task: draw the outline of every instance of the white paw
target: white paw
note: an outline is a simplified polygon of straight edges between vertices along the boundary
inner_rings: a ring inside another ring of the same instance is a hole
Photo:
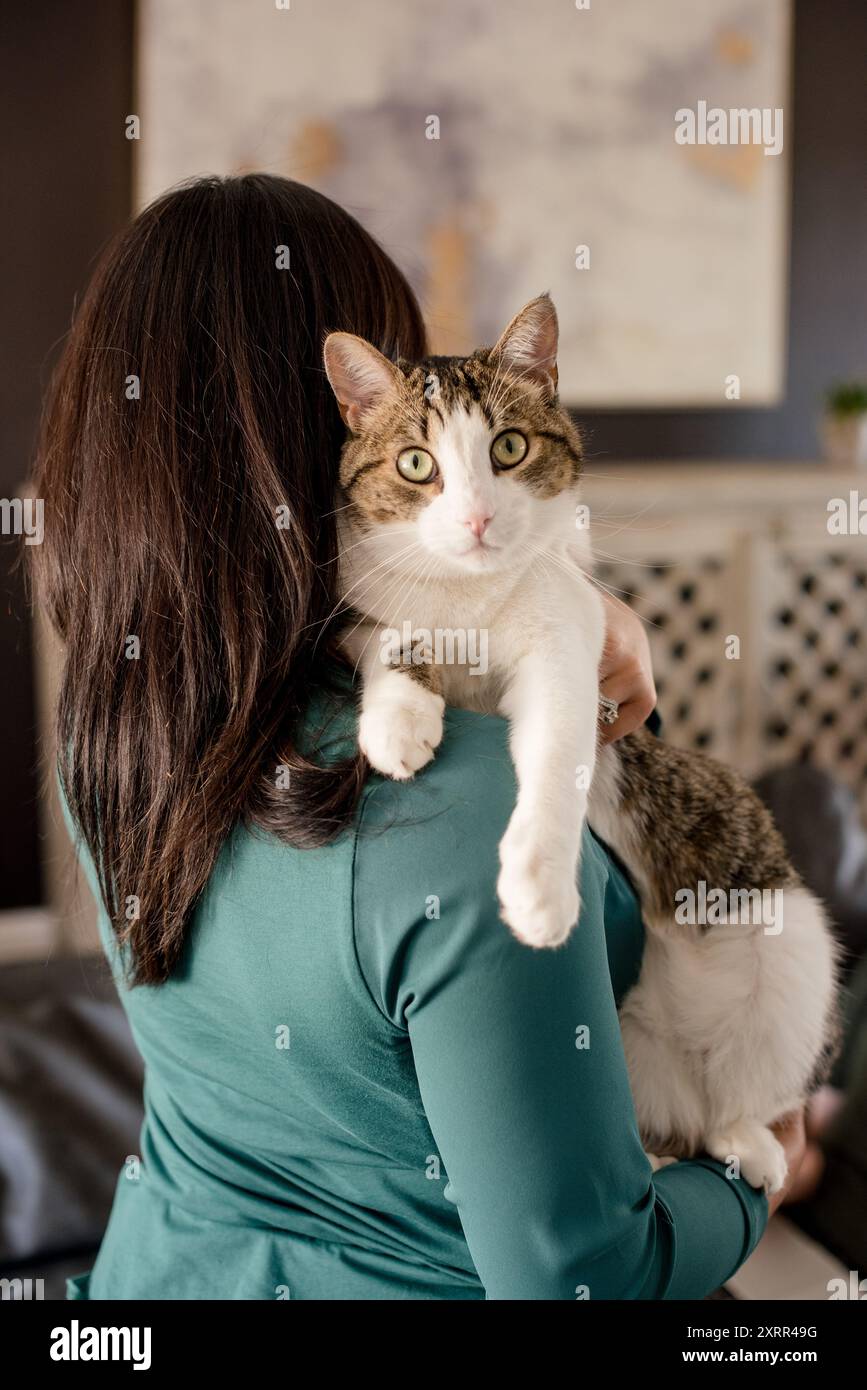
[[[407,780],[430,761],[443,736],[443,715],[445,704],[443,697],[429,690],[408,676],[395,674],[400,683],[384,689],[363,709],[359,722],[359,746],[374,769],[383,775],[396,780]]]
[[[533,947],[555,947],[565,942],[576,923],[580,912],[580,898],[576,884],[577,868],[575,857],[564,854],[561,848],[542,843],[512,818],[500,846],[501,868],[497,886],[502,918],[519,940]]]
[[[757,1122],[747,1121],[723,1133],[712,1135],[705,1144],[708,1154],[724,1163],[730,1162],[733,1157],[737,1157],[741,1176],[752,1186],[774,1194],[782,1189],[787,1175],[787,1164],[784,1150],[770,1130]]]

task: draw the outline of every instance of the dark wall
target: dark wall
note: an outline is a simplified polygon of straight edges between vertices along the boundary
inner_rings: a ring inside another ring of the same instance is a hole
[[[3,178],[6,208],[0,226],[4,319],[0,348],[0,497],[15,497],[29,470],[42,392],[71,316],[76,295],[87,283],[95,255],[128,214],[131,193],[130,145],[124,137],[124,118],[132,109],[132,0],[92,0],[77,6],[65,0],[45,0],[32,4],[4,5],[0,67],[4,145]],[[0,542],[0,908],[36,903],[40,899],[35,722],[31,640],[21,574],[12,568],[21,543],[3,538]]]
[[[778,408],[746,408],[734,403],[720,409],[683,411],[580,412],[593,456],[615,459],[731,458],[804,459],[818,457],[816,425],[826,387],[838,379],[867,374],[867,77],[867,4],[862,0],[796,0],[793,95],[784,112],[793,163],[788,357],[784,401]]]

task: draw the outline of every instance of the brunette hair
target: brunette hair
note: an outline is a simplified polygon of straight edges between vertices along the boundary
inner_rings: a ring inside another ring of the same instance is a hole
[[[352,819],[366,772],[359,756],[329,761],[300,729],[313,693],[330,687],[336,614],[336,479],[344,427],[322,366],[322,343],[329,330],[344,329],[375,343],[386,356],[422,357],[427,349],[419,308],[403,275],[353,217],[325,197],[298,183],[259,174],[236,178],[205,178],[171,191],[149,206],[109,247],[76,316],[50,390],[36,470],[34,494],[45,500],[44,543],[32,548],[38,593],[66,647],[56,726],[60,782],[72,819],[93,860],[106,910],[126,952],[132,984],[165,982],[179,961],[193,912],[226,839],[237,822],[264,827],[295,846],[318,846],[334,838]]]

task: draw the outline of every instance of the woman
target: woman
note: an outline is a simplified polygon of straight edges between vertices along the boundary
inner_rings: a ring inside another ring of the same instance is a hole
[[[637,977],[643,943],[637,902],[616,863],[587,835],[581,927],[560,952],[534,952],[518,944],[497,920],[495,851],[516,795],[503,722],[454,709],[435,763],[410,785],[367,779],[355,750],[351,680],[335,656],[335,475],[343,429],[320,363],[325,332],[344,328],[375,342],[386,355],[423,356],[425,330],[405,280],[353,218],[300,185],[260,175],[200,182],[168,194],[143,213],[108,253],[73,327],[49,404],[38,475],[47,518],[38,581],[67,653],[58,716],[60,778],[71,824],[102,905],[102,935],[147,1072],[141,1161],[125,1167],[96,1267],[71,1288],[77,1298],[698,1298],[720,1283],[749,1253],[767,1221],[766,1198],[704,1159],[652,1173],[637,1136],[614,1003]],[[605,689],[625,707],[615,735],[643,719],[652,700],[640,637],[619,609],[612,620]]]

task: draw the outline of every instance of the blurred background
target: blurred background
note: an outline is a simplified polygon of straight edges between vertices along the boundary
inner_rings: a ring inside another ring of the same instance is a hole
[[[92,0],[79,4],[5,5],[1,62],[8,208],[0,227],[2,273],[0,511],[0,1274],[45,1281],[30,1296],[60,1296],[63,1273],[97,1245],[119,1166],[136,1148],[139,1078],[135,1053],[95,948],[92,905],[75,875],[51,787],[51,706],[61,654],[27,600],[21,567],[22,513],[41,399],[77,301],[105,244],[132,213],[165,188],[191,175],[263,169],[309,182],[352,210],[408,274],[421,300],[437,351],[461,351],[492,340],[526,299],[550,289],[562,320],[561,388],[587,439],[587,490],[602,581],[641,612],[650,628],[666,737],[729,759],[755,780],[775,811],[803,877],[830,903],[845,954],[847,1029],[833,1087],[816,1101],[802,1202],[773,1226],[726,1296],[829,1298],[830,1281],[867,1268],[867,516],[867,9],[860,0],[588,0],[442,0],[436,5],[371,0]],[[758,113],[748,141],[733,142],[729,111]]]

